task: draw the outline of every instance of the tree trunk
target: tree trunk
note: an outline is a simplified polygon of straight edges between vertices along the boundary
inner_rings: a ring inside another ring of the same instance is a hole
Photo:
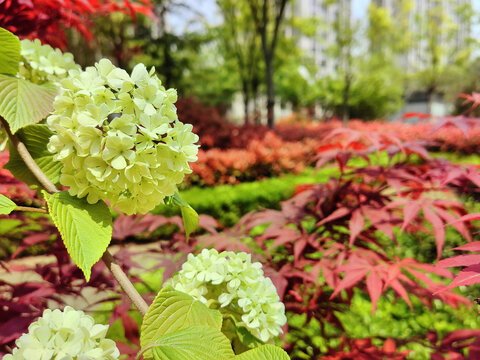
[[[350,90],[351,82],[350,76],[346,75],[348,76],[345,76],[345,85],[343,94],[342,115],[342,119],[343,127],[348,127],[349,115],[349,94]]]
[[[266,74],[267,96],[267,124],[270,129],[274,129],[275,119],[274,113],[275,97],[274,83],[273,76],[274,72],[273,65],[273,56],[267,56],[265,60],[266,68]]]
[[[244,123],[245,125],[249,124],[249,109],[250,99],[248,91],[248,85],[245,80],[244,82],[243,80],[242,89],[242,93],[244,105]]]
[[[430,86],[427,90],[427,112],[431,117],[432,115],[433,96],[435,92],[435,88],[434,86]]]

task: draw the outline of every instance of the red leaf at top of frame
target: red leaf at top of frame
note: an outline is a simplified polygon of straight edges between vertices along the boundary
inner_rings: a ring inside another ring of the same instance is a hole
[[[430,222],[433,228],[436,244],[437,256],[437,260],[440,259],[444,244],[445,240],[445,231],[444,224],[440,217],[434,212],[431,209],[428,205],[422,207],[424,215],[427,221]]]
[[[471,214],[468,214],[461,217],[457,219],[456,220],[449,223],[450,224],[457,222],[461,222],[472,221],[480,220],[480,213],[475,213]]]
[[[330,299],[332,299],[339,293],[343,290],[351,287],[362,280],[368,272],[369,270],[368,268],[364,268],[362,269],[358,269],[354,271],[353,270],[346,273],[345,277],[341,280],[330,297]]]
[[[199,214],[199,226],[207,231],[212,234],[216,234],[218,233],[216,229],[221,227],[221,225],[216,219],[211,216],[203,214]]]
[[[468,352],[471,359],[480,359],[480,337],[476,337],[478,338],[469,346],[469,350]]]
[[[470,329],[459,329],[461,330],[456,330],[447,334],[442,340],[440,346],[443,347],[447,347],[451,346],[452,343],[469,339],[473,337],[477,337],[480,336],[480,330]]]
[[[310,189],[316,185],[314,184],[300,184],[295,187],[295,190],[294,195],[296,195],[302,192]]]
[[[362,231],[364,226],[365,226],[365,222],[364,217],[360,209],[356,209],[352,214],[349,223],[350,238],[349,242],[352,246],[356,238],[361,232]]]
[[[320,221],[315,225],[320,226],[331,221],[341,218],[349,214],[351,211],[350,209],[343,207],[341,208],[339,208],[334,211],[329,215]]]
[[[471,284],[480,283],[480,264],[475,264],[465,268],[461,270],[457,277],[453,280],[451,284],[435,292],[435,294],[460,286],[473,285]]]
[[[375,270],[376,269],[372,269],[367,277],[366,281],[367,289],[371,299],[372,303],[372,314],[375,312],[376,306],[379,298],[382,292],[383,284],[383,282]]]
[[[402,117],[402,119],[414,118],[417,117],[420,119],[430,118],[431,116],[431,115],[426,113],[412,112],[408,112],[410,113],[405,113]]]
[[[390,280],[390,285],[396,293],[402,297],[407,303],[412,310],[413,308],[413,307],[409,299],[408,294],[406,290],[402,284],[397,280],[399,279],[395,279],[391,281]]]
[[[472,103],[472,109],[474,109],[478,106],[480,105],[480,93],[476,92],[472,92],[472,94],[460,94],[459,97],[466,99],[463,103],[464,104],[466,104],[470,102]]]
[[[437,263],[437,266],[442,267],[449,267],[468,266],[480,263],[480,254],[463,254],[465,255],[461,255],[455,256],[441,260]]]
[[[404,220],[402,225],[401,230],[404,231],[406,227],[410,224],[420,211],[421,207],[420,203],[417,201],[409,201],[405,203],[405,205],[403,211]]]
[[[338,143],[333,143],[335,144],[330,144],[318,146],[317,148],[317,152],[320,153],[330,150],[337,149],[342,149],[341,145]]]
[[[464,251],[479,251],[480,253],[480,241],[475,241],[477,242],[474,242],[457,247],[456,247],[451,250]]]
[[[385,340],[385,341],[382,348],[384,352],[388,355],[390,355],[394,354],[397,350],[396,345],[393,339],[389,338]]]

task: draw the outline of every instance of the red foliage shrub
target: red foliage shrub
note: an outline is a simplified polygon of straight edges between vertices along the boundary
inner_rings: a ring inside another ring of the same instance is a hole
[[[251,140],[257,140],[262,139],[268,131],[267,126],[251,125],[237,126],[222,119],[219,113],[215,107],[209,107],[197,102],[192,98],[179,98],[176,104],[178,117],[180,121],[194,125],[194,131],[200,138],[200,144],[203,150],[207,150],[213,148],[223,149],[238,148],[246,148]]]
[[[230,149],[226,150],[212,149],[206,151],[200,150],[198,155],[199,160],[191,165],[193,173],[187,180],[190,184],[208,185],[231,184],[247,181],[252,181],[267,177],[276,176],[285,173],[298,173],[313,162],[319,142],[312,139],[296,142],[285,142],[272,132],[268,132],[262,140],[253,140],[249,142],[245,149]]]
[[[238,250],[245,247],[244,238],[252,238],[251,231],[259,225],[267,225],[263,234],[252,236],[258,257],[275,276],[271,280],[280,288],[287,310],[336,327],[342,332],[341,322],[335,314],[341,304],[348,304],[353,296],[353,288],[359,289],[370,295],[373,312],[381,295],[389,289],[411,306],[410,296],[415,296],[427,306],[431,306],[435,298],[451,306],[471,303],[468,299],[449,291],[441,292],[445,280],[454,278],[453,272],[410,258],[402,258],[390,250],[392,240],[398,250],[395,234],[399,230],[414,234],[421,232],[432,232],[436,241],[437,258],[441,257],[445,240],[445,225],[450,224],[469,241],[471,228],[463,217],[466,213],[464,206],[455,199],[456,191],[478,192],[479,173],[470,167],[457,166],[443,160],[431,160],[425,148],[409,140],[407,136],[373,130],[374,129],[334,129],[324,139],[324,144],[318,148],[318,167],[335,160],[341,173],[340,179],[331,179],[327,184],[311,185],[297,189],[296,196],[282,203],[280,211],[268,210],[247,214],[235,227],[219,234],[197,238],[198,244],[214,246],[219,250]],[[368,338],[363,341],[344,339],[345,348],[333,349],[327,354],[318,353],[316,358],[337,359],[380,359],[390,353],[391,358],[405,359],[406,352],[396,352],[395,343],[389,342],[385,349],[373,346]],[[439,359],[446,353],[461,355],[461,349],[442,341],[432,344]],[[387,151],[389,161],[381,166],[371,162],[369,154]],[[351,157],[363,157],[370,163],[360,168],[347,166]],[[322,324],[322,336],[330,339]],[[286,347],[292,349],[296,346],[291,344]],[[468,340],[476,334],[469,333]]]
[[[386,340],[381,348],[374,346],[370,338],[362,339],[354,339],[342,338],[339,348],[334,350],[332,355],[327,355],[322,357],[323,360],[348,360],[352,359],[359,360],[381,360],[385,359],[396,360],[405,360],[409,352],[410,351],[398,351],[394,340],[390,338]]]
[[[0,26],[12,32],[21,38],[40,39],[43,43],[47,43],[54,47],[65,49],[67,44],[64,31],[69,28],[73,28],[89,41],[94,37],[90,30],[92,17],[97,15],[104,16],[118,11],[130,14],[134,19],[137,12],[152,16],[152,6],[149,0],[142,0],[138,3],[127,0],[120,1],[114,0],[0,0]]]

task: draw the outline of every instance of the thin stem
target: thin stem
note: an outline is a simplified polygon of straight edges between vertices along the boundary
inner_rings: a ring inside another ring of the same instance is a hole
[[[132,302],[142,315],[143,317],[148,310],[148,305],[135,288],[121,268],[115,261],[111,253],[108,250],[103,254],[102,259],[107,267],[121,286],[123,290],[129,297]]]
[[[0,116],[0,121],[14,147],[15,147],[25,164],[46,191],[52,194],[60,191],[56,187],[43,172],[32,157],[25,145],[18,137],[18,136],[11,133],[9,126],[5,119]],[[123,290],[142,315],[145,315],[148,309],[148,305],[134,287],[133,285],[111,254],[107,249],[102,257],[103,261]],[[33,208],[28,208],[31,212]],[[18,207],[15,209],[24,208],[22,207]]]
[[[47,210],[42,208],[38,208],[22,206],[18,206],[13,210],[16,211],[33,212],[39,213],[43,213],[47,214],[48,212]]]

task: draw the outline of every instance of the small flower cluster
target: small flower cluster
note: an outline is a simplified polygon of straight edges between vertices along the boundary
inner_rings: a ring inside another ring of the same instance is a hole
[[[67,76],[69,70],[80,70],[80,66],[76,64],[71,53],[63,53],[58,49],[54,49],[49,45],[42,45],[40,40],[36,39],[32,41],[25,39],[21,41],[21,54],[22,58],[20,63],[19,76],[34,83],[41,84],[48,81],[58,84],[60,80]]]
[[[21,336],[16,342],[17,348],[14,349],[12,354],[8,354],[3,357],[3,360],[39,360],[50,359],[73,360],[113,360],[119,358],[120,353],[113,340],[104,338],[108,329],[108,325],[95,324],[92,317],[84,314],[82,311],[77,311],[68,306],[63,311],[57,310],[52,311],[48,309],[44,311],[43,316],[29,326],[29,332]]]
[[[284,303],[280,302],[275,286],[270,279],[265,277],[260,263],[251,261],[251,255],[246,253],[223,252],[219,253],[214,249],[209,250],[205,249],[197,256],[189,254],[187,262],[183,264],[182,269],[179,273],[169,280],[169,284],[179,291],[185,292],[198,299],[209,306],[220,306],[220,310],[233,315],[241,314],[241,325],[245,326],[253,335],[265,342],[280,334],[281,328],[286,322]]]
[[[70,71],[69,77],[61,81],[62,92],[55,100],[55,111],[47,120],[47,124],[56,134],[50,138],[48,148],[54,155],[54,159],[63,163],[60,183],[69,187],[70,194],[81,198],[86,196],[89,203],[96,203],[99,199],[107,200],[125,214],[146,213],[162,202],[165,197],[173,195],[176,190],[176,185],[183,181],[185,174],[191,173],[189,162],[197,161],[198,136],[192,133],[192,126],[178,121],[175,104],[177,97],[175,89],[165,90],[153,69],[149,73],[143,64],[137,64],[130,75],[125,71],[114,66],[109,60],[103,59],[93,67],[89,67],[84,71]]]

